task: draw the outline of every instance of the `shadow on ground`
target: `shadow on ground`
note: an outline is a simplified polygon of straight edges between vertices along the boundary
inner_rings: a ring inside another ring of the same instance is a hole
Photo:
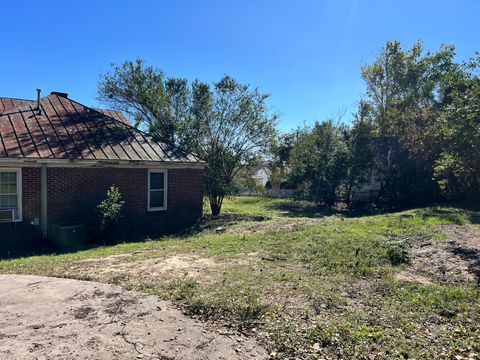
[[[461,225],[465,224],[466,222],[474,224],[480,224],[480,212],[470,207],[460,206],[455,206],[455,209],[451,209],[445,208],[445,209],[434,207],[436,208],[429,208],[424,210],[421,216],[425,218],[432,217],[436,217],[446,222],[454,224]]]
[[[338,215],[349,217],[357,217],[373,215],[382,213],[383,212],[371,206],[348,207],[342,203],[332,207],[325,206],[307,201],[290,201],[292,202],[273,203],[268,205],[267,209],[280,212],[282,216],[289,217],[295,217],[318,218],[327,216]]]
[[[290,201],[292,202],[273,203],[268,205],[267,209],[280,212],[282,216],[289,217],[297,217],[316,218],[336,215],[353,218],[358,217],[377,215],[398,213],[407,210],[415,210],[415,207],[400,207],[393,209],[381,209],[371,205],[348,206],[344,204],[338,204],[332,207],[325,206],[306,201]],[[467,223],[480,224],[480,205],[476,202],[471,202],[432,204],[427,207],[422,207],[418,208],[419,212],[416,216],[421,216],[425,218],[434,217],[446,222],[461,225]],[[413,214],[405,214],[400,217],[410,217],[414,216]]]
[[[454,255],[458,256],[469,263],[469,271],[475,275],[477,284],[480,284],[480,250],[463,247],[458,246],[451,249],[451,251]]]
[[[119,235],[114,235],[115,240],[99,240],[99,239],[88,241],[87,245],[69,248],[60,248],[52,242],[48,240],[34,240],[27,242],[21,242],[9,241],[8,245],[0,243],[0,260],[10,259],[42,255],[56,255],[72,253],[102,246],[111,246],[124,243],[132,243],[149,241],[153,239],[159,240],[174,236],[181,238],[186,238],[207,231],[216,231],[221,232],[221,230],[228,227],[241,222],[261,222],[269,219],[268,217],[259,215],[231,214],[223,214],[216,217],[209,215],[204,216],[202,220],[187,228],[175,228],[175,227],[152,230],[147,233],[127,233],[123,232]]]
[[[123,243],[127,243],[142,242],[163,237],[174,234],[180,230],[175,229],[171,229],[168,231],[161,231],[157,230],[149,233],[145,233],[121,232],[121,235],[113,235],[109,238],[105,239],[94,238],[87,235],[87,239],[85,243],[81,245],[64,247],[60,247],[53,241],[49,239],[34,238],[26,240],[21,238],[15,241],[15,236],[11,239],[5,239],[8,241],[0,242],[0,260],[19,258],[32,256],[49,255],[56,255],[74,253],[102,246],[106,246],[115,245]]]

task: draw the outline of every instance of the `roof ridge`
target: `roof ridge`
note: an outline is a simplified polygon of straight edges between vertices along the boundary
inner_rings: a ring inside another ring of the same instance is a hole
[[[27,99],[21,98],[10,97],[0,96],[1,99],[6,99],[19,100],[24,101],[35,102],[36,100]]]
[[[122,110],[118,110],[111,108],[103,109],[105,108],[96,107],[98,108],[91,108],[96,110],[100,110],[111,111],[124,113],[123,112]]]
[[[35,102],[35,100],[22,99],[18,98],[4,97],[0,97],[0,110],[0,117],[4,114],[8,113],[12,110],[13,110],[17,109]],[[10,108],[6,109],[4,105],[6,101],[7,100],[9,100],[14,106],[14,102],[18,102],[18,104],[17,105]]]

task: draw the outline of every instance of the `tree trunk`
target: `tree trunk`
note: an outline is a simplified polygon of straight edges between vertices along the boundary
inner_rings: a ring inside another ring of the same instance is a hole
[[[346,197],[346,203],[349,204],[351,203],[351,197],[352,189],[353,185],[350,183],[347,188]]]
[[[223,197],[214,197],[210,198],[210,204],[212,216],[215,216],[213,217],[220,215],[222,205],[223,201]]]
[[[326,201],[326,204],[331,207],[335,205],[336,199],[336,187],[333,187],[329,193],[328,193]]]

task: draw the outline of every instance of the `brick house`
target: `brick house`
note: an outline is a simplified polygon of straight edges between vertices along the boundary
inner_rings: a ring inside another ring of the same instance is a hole
[[[127,118],[120,112],[90,108],[72,100],[64,93],[54,92],[35,101],[5,98],[0,98],[0,248],[2,242],[15,241],[50,236],[56,224],[75,221],[89,225],[95,217],[95,206],[105,198],[107,189],[112,185],[117,185],[125,202],[124,218],[128,220],[130,228],[145,229],[152,225],[168,227],[191,224],[202,215],[203,180],[205,163],[194,155],[153,140],[150,136],[131,126]]]

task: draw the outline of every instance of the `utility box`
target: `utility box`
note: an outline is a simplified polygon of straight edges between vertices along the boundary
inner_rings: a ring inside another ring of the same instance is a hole
[[[85,224],[77,222],[71,222],[67,223],[54,224],[53,235],[54,244],[61,248],[77,248],[81,247],[85,245]]]

